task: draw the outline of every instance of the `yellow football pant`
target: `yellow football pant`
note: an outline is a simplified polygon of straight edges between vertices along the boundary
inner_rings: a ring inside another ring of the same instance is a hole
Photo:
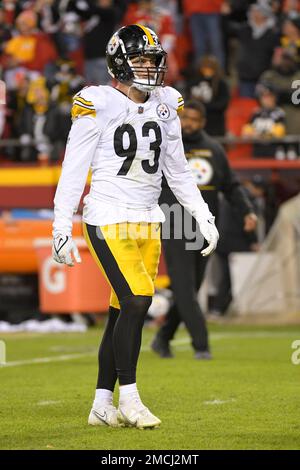
[[[125,223],[111,224],[98,227],[83,223],[83,227],[84,235],[91,253],[99,267],[111,286],[112,289],[110,301],[110,306],[120,309],[120,301],[125,298],[134,295],[149,296],[153,296],[154,292],[154,283],[157,273],[161,249],[160,236],[160,223],[149,223],[143,222],[137,223],[123,222]]]

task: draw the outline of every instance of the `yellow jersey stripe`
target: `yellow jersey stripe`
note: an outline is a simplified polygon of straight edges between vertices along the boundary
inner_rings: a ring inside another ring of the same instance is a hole
[[[89,249],[94,259],[100,270],[106,279],[109,285],[111,286],[110,282],[102,265],[98,257],[90,240],[86,225],[84,222],[82,223],[83,233]]]
[[[96,111],[93,109],[88,108],[81,105],[74,104],[72,108],[71,113],[72,119],[75,119],[79,117],[86,116],[90,116],[94,118],[96,118]]]
[[[147,37],[149,41],[149,45],[155,45],[154,41],[150,32],[149,33],[149,29],[144,26],[140,24],[137,24],[137,26],[138,26],[143,30]]]
[[[73,105],[77,105],[87,109],[95,110],[96,109],[92,106],[89,106],[82,103],[76,100],[74,100]]]
[[[79,101],[88,106],[93,106],[93,103],[90,101],[86,100],[83,98],[79,96],[75,95],[73,99]]]

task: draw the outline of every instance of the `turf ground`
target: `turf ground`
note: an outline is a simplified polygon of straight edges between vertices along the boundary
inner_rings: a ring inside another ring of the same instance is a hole
[[[7,346],[7,365],[0,368],[0,449],[147,449],[185,449],[300,449],[300,367],[291,363],[292,342],[300,338],[300,326],[290,327],[258,327],[225,325],[210,327],[212,349],[215,360],[208,362],[194,360],[185,330],[180,331],[173,346],[177,358],[162,360],[151,352],[149,347],[154,331],[144,329],[143,346],[138,373],[138,382],[142,398],[152,411],[162,419],[161,428],[156,430],[114,429],[103,427],[90,427],[86,424],[94,391],[97,362],[96,355],[99,337],[103,330],[93,329],[85,334],[55,334],[49,335],[27,334],[1,335]]]

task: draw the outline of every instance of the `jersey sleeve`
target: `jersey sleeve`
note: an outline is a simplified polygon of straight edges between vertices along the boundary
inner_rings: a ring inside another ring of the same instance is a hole
[[[93,118],[97,117],[96,116],[96,110],[94,105],[91,100],[87,100],[81,97],[81,96],[76,95],[73,99],[73,103],[71,113],[72,119],[73,121],[78,118],[85,116],[89,116]]]
[[[92,161],[100,138],[101,132],[96,119],[96,105],[85,89],[75,96],[73,101],[72,116],[73,123],[69,135],[67,144],[61,173],[54,200],[54,215],[53,232],[54,236],[59,233],[67,235],[71,235],[72,231],[72,221],[73,215],[77,210],[85,185],[90,165]]]
[[[88,116],[92,118],[96,118],[97,110],[97,106],[99,101],[100,100],[96,98],[96,94],[93,89],[94,87],[85,87],[73,96],[73,103],[71,113],[73,123],[77,119],[86,116]]]
[[[90,86],[84,88],[76,94],[73,98],[73,103],[71,112],[72,120],[73,121],[79,118],[86,116],[93,118],[96,118],[98,111],[102,111],[105,105],[105,95],[101,87]]]
[[[167,102],[172,110],[175,110],[177,113],[184,109],[184,100],[182,96],[175,88],[171,87],[165,87],[164,90],[165,90]]]
[[[212,219],[213,217],[196,184],[185,156],[181,135],[181,127],[178,115],[176,118],[169,123],[167,137],[168,141],[166,154],[163,163],[163,171],[169,186],[178,200],[195,218],[200,223],[203,219],[208,220]]]

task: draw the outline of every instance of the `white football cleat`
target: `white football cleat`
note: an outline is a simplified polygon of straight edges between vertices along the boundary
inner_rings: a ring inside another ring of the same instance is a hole
[[[120,404],[118,410],[118,419],[120,423],[126,426],[136,427],[140,429],[151,428],[157,428],[161,424],[161,420],[151,413],[148,408],[143,405],[139,398],[134,398],[128,402],[124,404]]]
[[[118,412],[116,408],[112,405],[103,405],[103,406],[95,408],[94,405],[91,411],[88,420],[88,424],[94,426],[105,425],[113,427],[120,427],[120,424],[118,420]]]

